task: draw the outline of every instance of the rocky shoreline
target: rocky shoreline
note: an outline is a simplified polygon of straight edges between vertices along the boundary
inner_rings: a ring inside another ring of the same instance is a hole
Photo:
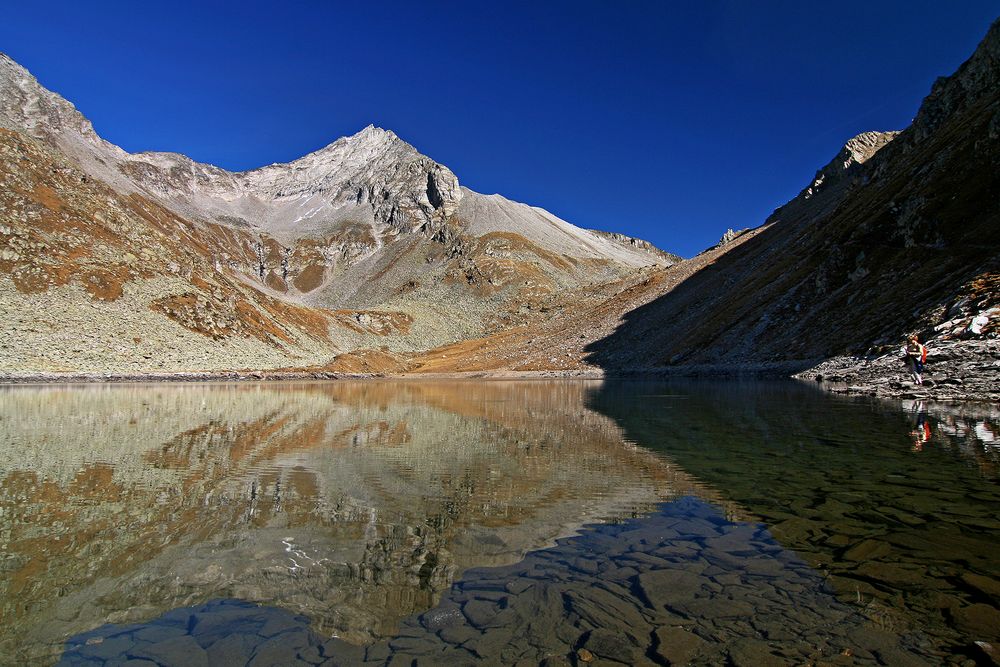
[[[600,379],[607,375],[598,369],[573,370],[508,371],[504,370],[445,373],[351,373],[316,370],[254,370],[232,371],[201,371],[162,373],[62,373],[0,374],[0,385],[53,384],[68,384],[194,382],[244,382],[403,379],[557,379],[561,378],[586,379]]]
[[[261,381],[332,380],[345,379],[364,379],[378,377],[378,374],[367,374],[337,373],[321,371],[205,371],[200,372],[150,373],[43,373],[21,374],[0,374],[0,385],[47,384],[139,383],[182,382],[228,382]]]
[[[899,350],[864,356],[840,356],[825,361],[807,370],[794,374],[795,379],[818,382],[825,390],[840,394],[865,395],[888,398],[919,399],[950,401],[1000,401],[1000,339],[979,339],[975,340],[936,340],[928,343],[928,352],[922,385],[916,385],[909,376]]]
[[[311,381],[390,379],[590,379],[621,378],[756,379],[776,379],[789,378],[815,384],[823,390],[838,394],[863,395],[885,398],[920,399],[948,401],[1000,401],[1000,339],[931,341],[929,349],[923,384],[918,386],[912,382],[898,351],[862,356],[840,356],[822,361],[772,362],[699,365],[608,371],[602,369],[502,370],[438,373],[349,373],[310,369],[207,371],[160,373],[34,373],[28,374],[0,373],[0,385],[119,383]]]

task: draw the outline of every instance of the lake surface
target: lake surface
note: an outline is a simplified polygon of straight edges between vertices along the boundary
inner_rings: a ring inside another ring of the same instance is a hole
[[[826,395],[797,383],[672,383],[562,381],[386,381],[307,383],[13,387],[0,390],[0,664],[273,664],[637,664],[976,664],[1000,643],[1000,411],[996,406],[877,402]]]

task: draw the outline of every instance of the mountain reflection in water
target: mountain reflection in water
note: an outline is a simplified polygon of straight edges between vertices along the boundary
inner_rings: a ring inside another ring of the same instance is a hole
[[[591,527],[553,547],[529,553],[521,562],[507,566],[469,570],[433,610],[404,620],[396,636],[362,649],[309,632],[304,619],[291,619],[283,612],[218,602],[195,608],[174,610],[148,624],[103,627],[71,639],[60,665],[84,665],[94,657],[155,659],[167,665],[199,655],[205,664],[245,664],[253,660],[279,665],[329,664],[334,665],[424,664],[433,665],[500,664],[539,664],[552,658],[564,665],[579,647],[591,653],[599,664],[724,664],[728,660],[738,665],[801,664],[838,657],[850,645],[851,657],[868,664],[905,662],[911,655],[895,633],[872,627],[860,609],[838,601],[826,589],[823,578],[793,553],[782,548],[761,524],[728,521],[715,507],[691,496],[667,503],[643,518]]]
[[[361,383],[15,388],[0,392],[0,664],[57,659],[67,638],[66,664],[100,656],[157,655],[155,640],[187,646],[217,663],[222,645],[237,665],[257,651],[286,663],[382,663],[407,656],[437,662],[529,663],[575,655],[577,649],[629,662],[784,663],[822,659],[864,664],[983,658],[976,641],[999,642],[1000,488],[997,483],[997,411],[989,406],[890,405],[832,397],[796,385],[551,381],[487,382],[365,382]]]
[[[0,393],[0,497],[3,561],[0,655],[28,659],[57,654],[65,638],[103,623],[145,620],[166,610],[223,597],[280,605],[310,617],[317,632],[363,643],[393,633],[401,618],[429,608],[467,567],[510,564],[588,522],[634,516],[677,494],[693,493],[695,483],[657,456],[623,442],[614,422],[582,405],[589,385],[582,382],[338,382],[303,384],[11,388]]]

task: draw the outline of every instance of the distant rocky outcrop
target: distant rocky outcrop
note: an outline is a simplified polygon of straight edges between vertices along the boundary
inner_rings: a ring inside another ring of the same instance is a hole
[[[586,230],[603,238],[608,238],[622,244],[642,249],[655,255],[659,255],[671,265],[683,260],[680,256],[661,250],[648,241],[639,239],[615,232],[609,232],[598,230]]]
[[[812,184],[800,193],[800,197],[804,200],[810,199],[822,189],[827,189],[836,184],[844,181],[857,171],[856,166],[865,163],[882,148],[896,137],[900,133],[895,131],[887,132],[864,132],[848,140],[836,157],[827,165],[817,172]]]
[[[712,248],[720,248],[730,244],[749,230],[746,229],[738,230],[739,231],[729,228],[724,233],[717,244]]]

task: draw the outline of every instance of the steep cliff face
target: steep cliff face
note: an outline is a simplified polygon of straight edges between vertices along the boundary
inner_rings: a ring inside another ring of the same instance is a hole
[[[87,360],[58,341],[73,339],[72,318],[60,324],[61,312],[91,312],[98,331],[116,331],[121,359],[146,358],[127,341],[143,337],[117,330],[123,319],[87,302],[92,274],[115,274],[112,304],[125,297],[139,328],[163,329],[164,317],[208,338],[209,346],[192,357],[147,370],[217,368],[230,355],[216,342],[268,338],[264,320],[287,324],[281,316],[245,319],[245,326],[233,326],[244,296],[311,315],[317,347],[274,355],[238,355],[242,367],[321,364],[335,354],[359,348],[385,348],[394,354],[405,354],[524,323],[547,306],[593,284],[617,280],[645,266],[667,265],[677,259],[642,242],[579,229],[543,210],[461,188],[456,175],[389,131],[371,126],[290,163],[271,165],[244,172],[232,172],[173,153],[128,153],[97,136],[90,122],[67,101],[42,87],[30,73],[0,53],[0,122],[4,179],[24,184],[4,192],[5,236],[3,306],[15,323],[14,343],[3,360],[5,370],[142,370],[142,363],[106,368],[107,354]],[[15,313],[37,311],[52,321],[45,332],[27,332]],[[40,207],[61,221],[50,229],[32,226]],[[143,291],[155,277],[170,275],[185,284]],[[112,212],[136,213],[134,209],[156,212],[131,216],[131,224],[108,224]],[[121,249],[136,259],[133,270],[119,270]],[[40,346],[45,355],[31,354],[21,345]],[[38,248],[62,248],[57,252],[31,252]],[[115,344],[100,340],[97,349]]]
[[[934,327],[962,309],[971,317],[1000,304],[995,285],[1000,266],[1000,127],[1000,23],[994,25],[974,54],[953,76],[937,81],[911,126],[901,133],[866,133],[852,139],[799,196],[773,213],[761,228],[669,289],[649,294],[650,303],[626,314],[615,333],[589,346],[590,362],[613,368],[703,364],[808,360],[897,343],[908,330],[935,331]]]

